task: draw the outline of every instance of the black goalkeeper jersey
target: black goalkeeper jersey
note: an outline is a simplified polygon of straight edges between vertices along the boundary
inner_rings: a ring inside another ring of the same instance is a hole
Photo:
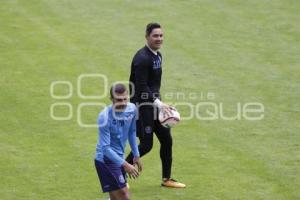
[[[131,97],[130,101],[134,103],[147,102],[153,102],[156,98],[160,98],[160,91],[162,71],[162,57],[159,51],[156,56],[152,51],[151,53],[150,49],[146,45],[136,53],[132,61],[131,66],[130,83],[131,81],[130,88],[130,93]]]

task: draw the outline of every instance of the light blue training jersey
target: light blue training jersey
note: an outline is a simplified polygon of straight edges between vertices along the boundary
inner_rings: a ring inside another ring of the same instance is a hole
[[[96,154],[95,159],[99,161],[104,161],[104,157],[110,160],[120,166],[125,162],[124,158],[124,154],[127,140],[129,141],[130,146],[133,153],[133,156],[137,157],[141,156],[139,154],[138,147],[136,141],[136,128],[137,110],[135,105],[131,103],[128,103],[124,111],[120,112],[115,112],[111,105],[107,107],[99,114],[98,119],[98,134],[99,132],[98,142],[96,148]]]

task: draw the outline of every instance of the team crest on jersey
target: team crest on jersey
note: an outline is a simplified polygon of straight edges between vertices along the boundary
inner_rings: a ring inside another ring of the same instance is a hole
[[[157,69],[161,68],[161,59],[158,55],[158,59],[153,59],[153,69]]]
[[[157,69],[161,68],[161,64],[160,61],[155,61],[154,59],[153,64],[153,69]]]
[[[127,121],[132,119],[133,118],[133,114],[129,114],[126,118]]]

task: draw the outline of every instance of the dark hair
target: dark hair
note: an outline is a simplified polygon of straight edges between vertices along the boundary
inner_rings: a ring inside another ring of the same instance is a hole
[[[149,36],[151,34],[152,30],[157,28],[161,28],[161,25],[158,23],[154,23],[156,22],[152,23],[149,23],[146,27],[146,36]]]
[[[118,83],[113,85],[112,86],[110,89],[110,95],[111,99],[115,97],[113,96],[116,94],[123,94],[126,90],[127,92],[126,86],[124,84]]]

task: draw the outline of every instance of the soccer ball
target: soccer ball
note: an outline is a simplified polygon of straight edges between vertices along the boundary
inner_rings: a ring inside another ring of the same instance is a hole
[[[159,114],[159,120],[162,125],[163,126],[167,128],[171,128],[178,124],[180,120],[180,115],[178,111],[174,107],[170,107],[170,109],[165,109],[160,111]]]

